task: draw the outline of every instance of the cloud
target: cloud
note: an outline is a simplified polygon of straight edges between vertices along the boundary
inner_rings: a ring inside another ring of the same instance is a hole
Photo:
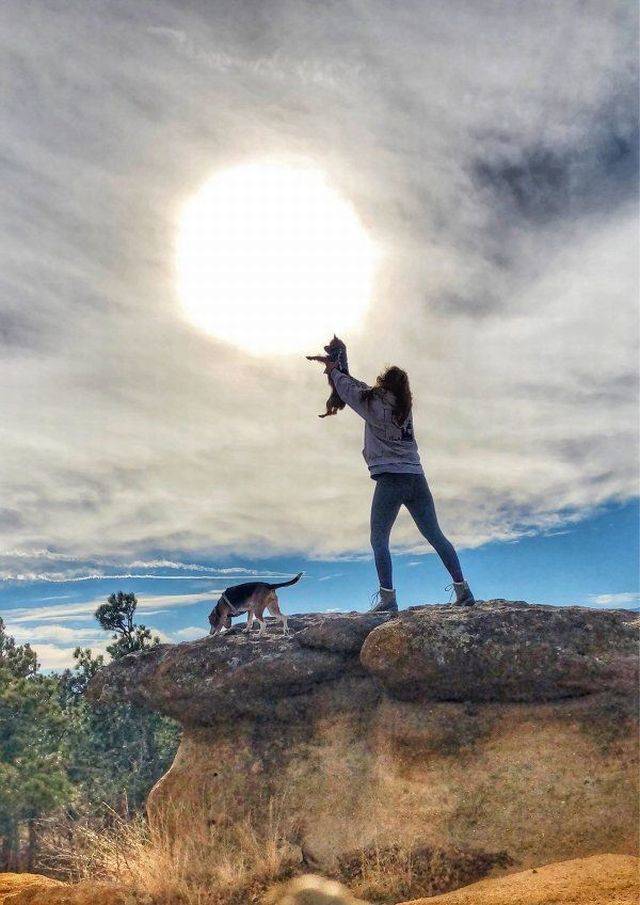
[[[175,580],[180,581],[225,580],[242,577],[268,581],[279,580],[289,577],[285,573],[241,567],[222,567],[163,559],[135,561],[121,564],[111,561],[92,557],[92,562],[86,566],[73,561],[68,554],[53,553],[47,550],[10,550],[0,554],[0,561],[5,565],[0,570],[0,581],[33,583],[37,582],[67,583],[122,580]],[[42,564],[53,560],[61,564],[58,571],[41,571]],[[157,571],[135,572],[134,568],[151,570],[174,569],[178,574],[166,574]],[[96,569],[98,563],[111,568]],[[197,574],[184,575],[185,571]]]
[[[640,601],[640,592],[622,592],[620,593],[593,595],[590,598],[591,604],[598,607],[619,607],[623,608],[631,604],[638,604]]]
[[[111,634],[106,633],[97,626],[85,629],[50,623],[35,624],[30,620],[26,620],[27,625],[20,622],[7,622],[5,628],[8,635],[13,637],[18,644],[30,644],[36,653],[42,669],[46,671],[56,671],[75,666],[73,652],[78,647],[89,648],[94,655],[103,654],[106,660],[110,659],[106,651],[106,646],[112,642]],[[171,634],[149,625],[152,636],[157,636],[162,643],[193,639],[207,634],[207,627],[189,627]],[[37,619],[37,612],[32,616]]]
[[[348,411],[321,423],[315,416],[326,392],[324,380],[300,358],[250,358],[197,332],[184,320],[175,289],[172,257],[180,206],[214,170],[256,157],[302,155],[327,171],[331,183],[351,201],[384,254],[367,322],[348,341],[354,374],[372,380],[387,361],[407,367],[414,389],[416,430],[443,526],[458,544],[471,546],[559,528],[637,492],[637,328],[635,10],[622,0],[604,4],[567,0],[548,6],[449,1],[327,5],[271,0],[257,13],[253,4],[127,3],[94,7],[75,0],[56,9],[9,0],[2,7],[3,83],[10,86],[2,114],[4,186],[0,272],[0,376],[5,400],[1,482],[0,545],[9,550],[45,550],[44,556],[0,561],[5,579],[59,581],[119,574],[101,567],[95,556],[139,565],[123,574],[182,571],[182,558],[289,555],[336,558],[358,556],[367,549],[370,487],[360,456],[362,424]],[[403,516],[393,537],[399,549],[419,549],[414,526]]]
[[[39,641],[64,642],[73,642],[76,646],[88,641],[95,641],[100,635],[99,628],[87,629],[73,628],[57,624],[31,625],[27,628],[19,624],[8,623],[5,630],[20,644],[29,643],[35,644]]]
[[[90,572],[82,574],[77,574],[78,570],[72,569],[56,572],[32,572],[28,571],[18,572],[6,569],[0,571],[0,581],[64,583],[69,583],[106,580],[111,581],[121,579],[127,580],[131,579],[140,580],[175,580],[179,581],[192,580],[209,580],[218,577],[215,572],[207,573],[203,575],[171,575],[152,573],[133,573],[129,572],[110,574],[98,572]],[[256,576],[265,577],[262,573],[254,572]]]
[[[173,633],[173,638],[177,641],[185,641],[194,640],[202,637],[208,634],[208,629],[202,626],[188,626]]]
[[[61,646],[49,643],[38,643],[33,645],[42,670],[46,672],[55,671],[60,671],[69,668],[73,668],[75,661],[73,655],[76,645],[72,646]],[[102,653],[102,650],[91,649],[94,654]]]
[[[44,606],[34,606],[20,607],[4,610],[2,616],[8,623],[17,624],[30,623],[51,620],[73,621],[93,619],[95,611],[100,604],[104,603],[104,596],[92,600],[69,604]],[[161,595],[141,594],[137,595],[138,604],[137,613],[146,615],[171,608],[192,606],[204,602],[216,600],[225,588],[217,588],[198,593],[172,594]]]

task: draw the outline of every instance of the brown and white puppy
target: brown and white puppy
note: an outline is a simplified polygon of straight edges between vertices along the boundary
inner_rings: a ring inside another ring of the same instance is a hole
[[[280,610],[276,589],[293,585],[299,581],[303,574],[302,571],[292,579],[286,582],[272,584],[263,582],[251,582],[229,587],[222,594],[209,616],[210,627],[210,634],[215,635],[224,628],[228,630],[231,626],[231,617],[247,613],[248,617],[246,631],[250,634],[255,620],[260,624],[259,638],[263,636],[266,626],[266,622],[263,616],[265,610],[282,622],[283,626],[283,634],[288,634],[287,618]]]

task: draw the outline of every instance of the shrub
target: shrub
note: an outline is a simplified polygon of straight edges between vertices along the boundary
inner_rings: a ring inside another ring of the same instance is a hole
[[[510,866],[515,861],[505,852],[489,853],[479,850],[434,847],[418,845],[411,847],[397,843],[389,846],[373,846],[342,855],[338,860],[338,878],[347,884],[356,895],[382,903],[394,903],[400,900],[432,896],[455,889],[483,878],[494,868]]]

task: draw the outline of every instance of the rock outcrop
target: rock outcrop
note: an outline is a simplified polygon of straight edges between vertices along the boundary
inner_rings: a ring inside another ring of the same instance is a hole
[[[488,601],[470,611],[438,606],[414,608],[394,618],[383,615],[335,614],[290,617],[291,636],[283,638],[280,626],[271,628],[262,640],[235,630],[229,634],[133,654],[101,670],[92,681],[89,694],[95,699],[133,701],[180,720],[185,732],[175,762],[150,795],[149,810],[152,819],[193,821],[197,811],[206,822],[222,825],[250,815],[267,817],[274,807],[291,818],[293,840],[311,867],[329,865],[338,854],[377,843],[456,845],[493,852],[506,850],[523,864],[540,863],[602,851],[631,852],[635,847],[637,745],[634,696],[637,685],[638,618],[632,612],[531,606],[518,602]]]
[[[258,640],[256,631],[251,638],[237,628],[226,634],[176,645],[161,645],[123,658],[100,672],[93,681],[89,695],[106,700],[125,700],[147,706],[179,721],[186,727],[217,725],[240,717],[283,718],[289,702],[296,701],[320,686],[362,672],[358,659],[364,640],[371,631],[388,620],[389,616],[372,614],[322,615],[289,617],[290,635],[283,635],[281,627],[271,629],[262,640]]]
[[[400,699],[487,702],[544,702],[608,691],[633,692],[638,680],[638,649],[632,614],[627,618],[619,613],[574,607],[531,606],[518,602],[494,601],[492,606],[442,611],[439,607],[415,608],[370,635],[365,642],[361,658],[366,669],[380,680],[387,690]]]

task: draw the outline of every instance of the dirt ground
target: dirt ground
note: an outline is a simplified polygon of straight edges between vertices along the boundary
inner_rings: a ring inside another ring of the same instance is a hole
[[[0,873],[0,903],[4,903],[7,896],[26,889],[32,888],[43,889],[62,885],[57,881],[43,876],[26,873]]]
[[[0,905],[125,905],[127,898],[125,894],[112,889],[86,884],[70,886],[44,876],[22,873],[1,873],[0,878]]]
[[[637,905],[640,901],[639,858],[627,855],[597,855],[592,857],[561,862],[495,879],[484,880],[456,891],[439,896],[416,900],[401,905]]]

